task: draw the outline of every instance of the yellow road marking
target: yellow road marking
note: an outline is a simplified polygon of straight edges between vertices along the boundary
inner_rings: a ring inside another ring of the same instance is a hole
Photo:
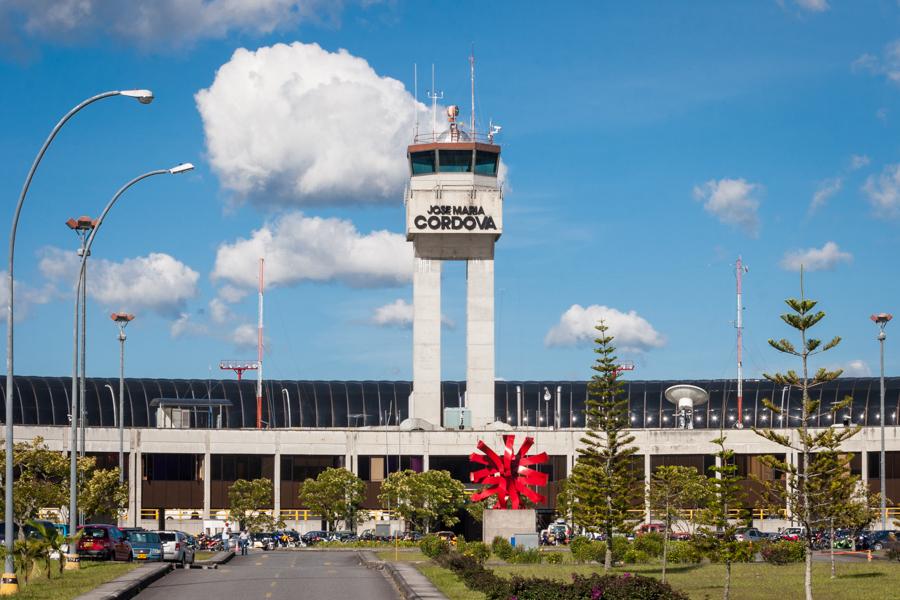
[[[269,592],[267,593],[266,593],[265,597],[267,598],[271,598],[272,594],[273,593]]]
[[[324,563],[325,566],[329,566],[333,563],[327,561],[325,562]]]
[[[272,581],[270,585],[270,587],[274,587],[278,584],[277,583],[276,581]]]
[[[327,569],[326,574],[335,574],[338,572],[335,570],[328,570]]]
[[[262,563],[260,562],[256,562],[255,565],[258,566],[262,566]]]

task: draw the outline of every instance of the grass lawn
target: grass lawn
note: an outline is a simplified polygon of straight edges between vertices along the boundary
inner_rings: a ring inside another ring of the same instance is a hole
[[[84,560],[80,563],[81,567],[78,571],[65,571],[60,579],[56,561],[51,562],[52,579],[48,580],[44,574],[43,565],[36,566],[27,586],[24,585],[24,577],[18,573],[20,592],[14,597],[18,600],[70,600],[137,567],[139,563],[132,563]]]
[[[845,600],[849,598],[864,598],[868,600],[883,600],[900,598],[900,562],[874,561],[870,563],[839,563],[837,567],[838,579],[829,579],[830,566],[825,562],[814,562],[813,567],[813,590],[816,600]],[[733,565],[731,599],[736,600],[762,600],[803,598],[803,564],[778,566],[761,563]],[[686,593],[694,600],[717,599],[722,597],[724,569],[722,565],[705,564],[700,566],[670,565],[667,570],[668,580],[675,588]],[[502,576],[518,575],[555,578],[568,580],[572,573],[587,574],[603,571],[601,565],[578,565],[569,563],[560,565],[508,565],[492,559],[487,566]],[[452,573],[431,563],[420,553],[400,554],[400,560],[424,561],[417,567],[451,600],[482,600],[485,596],[467,589]],[[658,564],[648,565],[632,565],[612,570],[617,573],[628,572],[659,578],[661,569]],[[393,560],[393,552],[378,553],[381,560]]]
[[[210,551],[196,551],[195,554],[194,560],[197,561],[207,560],[213,557],[213,556],[218,553]]]

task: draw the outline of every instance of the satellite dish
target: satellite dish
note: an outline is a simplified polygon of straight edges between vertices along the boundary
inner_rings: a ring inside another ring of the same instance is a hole
[[[684,384],[668,387],[665,392],[666,399],[675,404],[678,417],[678,423],[680,428],[687,429],[693,429],[693,412],[695,407],[705,403],[709,400],[709,395],[707,391],[697,386]]]

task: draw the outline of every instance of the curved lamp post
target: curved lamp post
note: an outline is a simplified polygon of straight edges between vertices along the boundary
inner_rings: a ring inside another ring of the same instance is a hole
[[[17,202],[11,227],[7,279],[8,290],[7,321],[7,373],[5,394],[6,444],[6,457],[13,457],[13,414],[12,403],[14,351],[13,343],[14,335],[14,252],[17,227],[23,204],[35,172],[50,144],[67,121],[83,108],[101,99],[116,96],[123,96],[135,98],[142,104],[149,104],[155,98],[150,90],[125,90],[105,92],[84,100],[66,113],[53,129],[41,147],[28,172]],[[11,595],[19,591],[13,563],[13,500],[12,485],[13,477],[12,460],[7,458],[5,468],[5,521],[4,542],[6,550],[0,595]],[[76,413],[73,410],[73,420]]]
[[[74,338],[74,352],[77,357],[73,360],[74,366],[72,380],[72,399],[77,397],[77,382],[78,378],[77,367],[78,337],[78,298],[83,284],[83,280],[87,258],[90,254],[92,244],[107,214],[122,194],[135,184],[142,180],[156,175],[171,174],[178,174],[189,171],[195,167],[190,163],[184,163],[171,168],[151,171],[138,176],[129,181],[116,192],[107,204],[95,222],[84,246],[84,251],[81,257],[78,279],[76,283],[76,290]],[[70,453],[70,489],[69,522],[70,531],[74,532],[77,527],[77,457],[74,451]],[[71,429],[71,439],[75,440],[77,433],[77,425],[73,418]]]

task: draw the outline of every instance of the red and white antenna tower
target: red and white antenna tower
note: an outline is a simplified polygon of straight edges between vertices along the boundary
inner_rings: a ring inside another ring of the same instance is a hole
[[[262,384],[263,372],[263,301],[264,279],[264,258],[260,257],[259,263],[258,314],[258,328],[257,387],[256,400],[257,404],[256,419],[256,425],[257,429],[262,429],[262,410],[263,388]]]
[[[743,428],[743,381],[742,358],[742,337],[743,327],[742,314],[743,310],[742,301],[742,276],[744,272],[748,272],[748,268],[743,265],[740,255],[736,262],[735,266],[737,293],[737,314],[735,326],[737,331],[737,420],[735,427],[739,429]]]

